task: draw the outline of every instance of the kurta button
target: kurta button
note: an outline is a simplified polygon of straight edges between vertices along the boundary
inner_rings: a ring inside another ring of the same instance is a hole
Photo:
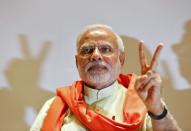
[[[115,116],[112,116],[112,120],[115,120]]]

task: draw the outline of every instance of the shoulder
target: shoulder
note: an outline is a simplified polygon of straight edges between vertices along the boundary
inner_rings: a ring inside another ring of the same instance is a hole
[[[49,108],[53,101],[54,101],[55,97],[53,97],[51,98],[44,103],[46,104],[44,104],[42,109],[45,108]]]
[[[45,102],[45,103],[38,114],[35,121],[34,122],[30,130],[31,131],[36,131],[41,129],[42,125],[43,122],[46,116],[49,109],[55,98],[56,97],[54,97],[50,99]]]
[[[71,88],[76,86],[76,84],[81,83],[83,82],[81,81],[75,81],[70,85],[63,86],[56,88],[56,93],[57,93],[61,91],[66,91],[71,90]]]

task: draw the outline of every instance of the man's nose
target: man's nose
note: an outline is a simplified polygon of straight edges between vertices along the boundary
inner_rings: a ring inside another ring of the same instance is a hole
[[[91,61],[97,61],[102,60],[102,56],[98,48],[95,48],[95,49],[92,54],[91,57]]]

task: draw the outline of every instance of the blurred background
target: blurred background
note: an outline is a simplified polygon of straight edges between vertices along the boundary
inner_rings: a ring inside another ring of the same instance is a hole
[[[75,66],[75,44],[77,35],[86,25],[99,23],[106,24],[112,27],[116,33],[120,35],[124,41],[127,59],[123,71],[125,73],[134,73],[139,74],[140,68],[138,58],[138,41],[143,40],[147,49],[147,54],[150,59],[158,42],[164,42],[164,49],[162,50],[157,69],[163,79],[163,97],[168,107],[183,130],[187,131],[191,130],[190,122],[191,112],[191,107],[189,100],[191,100],[191,43],[191,0],[162,0],[158,1],[154,0],[136,0],[132,1],[128,0],[95,0],[97,1],[85,0],[78,1],[72,0],[0,0],[0,131],[24,131],[29,129],[40,109],[45,101],[54,96],[55,90],[57,87],[69,85],[75,80],[79,79],[78,73]]]

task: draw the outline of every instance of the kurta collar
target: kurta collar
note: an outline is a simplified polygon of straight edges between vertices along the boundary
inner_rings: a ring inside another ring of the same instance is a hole
[[[87,104],[91,104],[95,102],[110,96],[114,94],[114,91],[115,93],[118,86],[118,82],[116,80],[113,84],[107,87],[100,90],[95,89],[91,88],[86,85],[84,85],[84,97]]]

